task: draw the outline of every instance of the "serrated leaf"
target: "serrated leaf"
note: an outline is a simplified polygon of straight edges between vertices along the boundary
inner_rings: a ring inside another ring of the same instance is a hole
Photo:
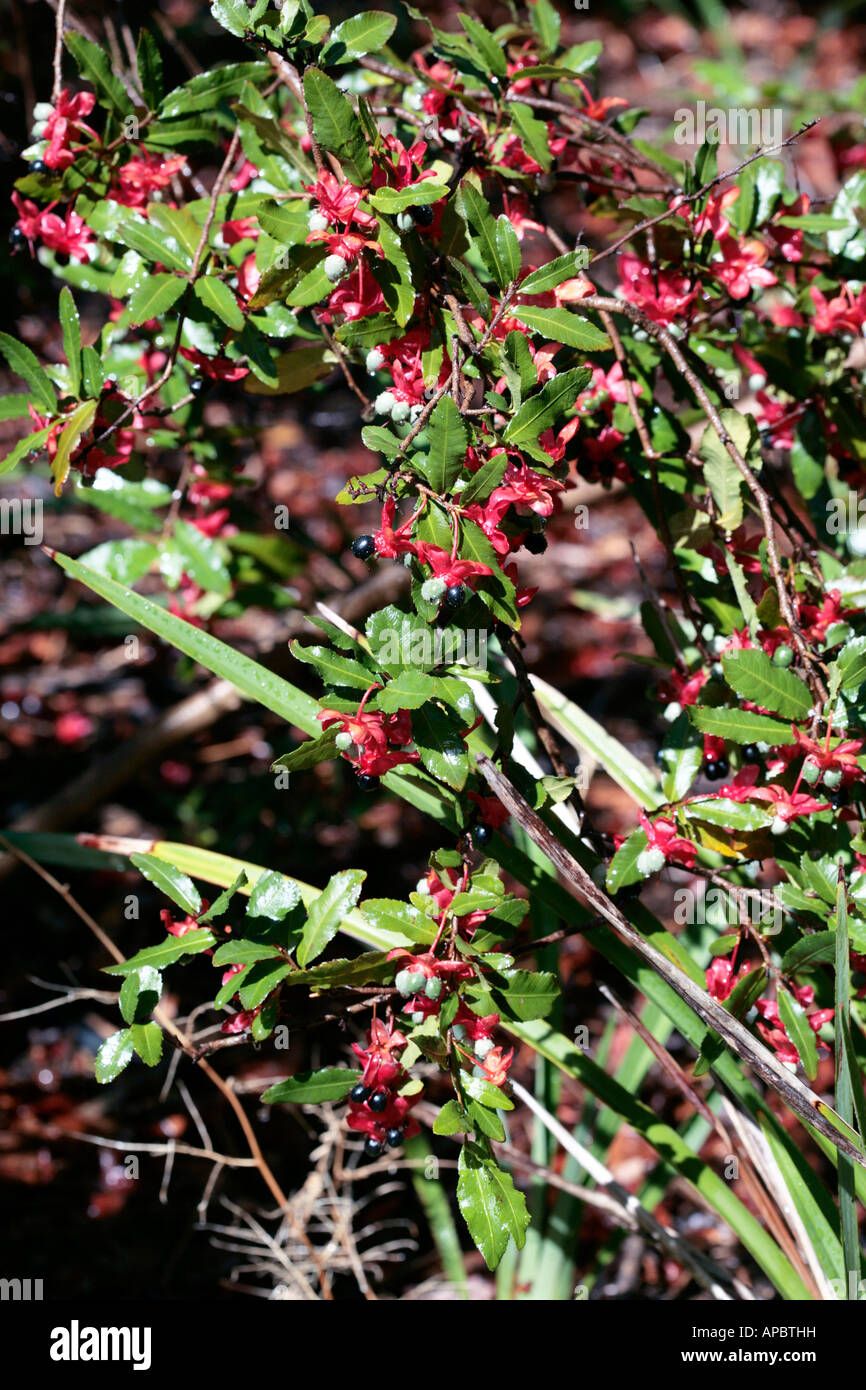
[[[433,491],[440,495],[448,493],[459,474],[469,443],[468,430],[451,396],[446,394],[437,404],[430,416],[426,429],[429,440],[429,452],[425,455],[416,454],[413,458],[423,469],[425,476]]]
[[[469,771],[469,758],[465,743],[453,718],[445,714],[436,704],[428,704],[415,711],[412,723],[414,740],[425,766],[433,775],[456,791],[463,790]]]
[[[814,1032],[809,1026],[804,1009],[786,989],[780,989],[778,995],[779,1015],[785,1031],[799,1053],[800,1061],[807,1076],[813,1081],[817,1075],[818,1057]]]
[[[64,350],[69,369],[70,384],[74,395],[79,397],[81,386],[81,335],[79,315],[72,294],[68,287],[64,286],[61,290],[59,298],[59,318],[62,330]]]
[[[132,1059],[134,1052],[129,1028],[116,1032],[104,1041],[97,1052],[95,1062],[95,1077],[100,1084],[105,1084],[115,1079],[125,1068]]]
[[[566,280],[576,277],[585,267],[588,258],[586,252],[579,250],[562,255],[533,271],[521,282],[520,289],[521,294],[537,294],[546,293],[555,288]]]
[[[319,956],[339,929],[342,920],[358,902],[362,884],[366,876],[365,871],[349,870],[334,875],[324,890],[310,906],[297,953],[297,959],[302,968]]]
[[[126,1024],[140,1023],[145,1021],[159,1002],[162,990],[162,979],[159,971],[148,965],[126,975],[120,990],[119,1003],[121,1014]]]
[[[188,915],[195,917],[202,908],[201,898],[191,879],[185,874],[152,855],[143,853],[130,855],[130,862],[136,866],[144,877],[168,897]]]
[[[247,907],[246,917],[257,918],[264,917],[277,922],[282,921],[288,912],[301,901],[300,889],[294,880],[274,871],[267,871],[257,880],[252,889]]]
[[[790,725],[763,715],[737,709],[689,706],[688,713],[696,727],[705,733],[720,737],[739,744],[746,744],[764,741],[772,746],[797,742]]]
[[[194,929],[179,937],[169,935],[161,942],[154,946],[145,948],[126,961],[103,967],[104,973],[115,975],[126,975],[133,971],[138,971],[147,966],[160,970],[174,963],[185,955],[197,954],[214,946],[216,939],[209,929]]]
[[[458,1204],[473,1240],[491,1270],[497,1267],[508,1245],[509,1238],[513,1237],[518,1248],[522,1248],[529,1219],[524,1197],[514,1187],[512,1179],[475,1144],[468,1142],[462,1147],[458,1164]]]
[[[637,861],[640,855],[648,846],[648,839],[643,829],[637,827],[625,840],[616,851],[607,870],[606,881],[608,892],[615,894],[622,888],[638,882],[648,875],[637,869]]]
[[[782,969],[787,976],[802,971],[813,969],[816,965],[833,961],[835,953],[835,931],[817,931],[802,938],[786,951],[782,960]],[[779,896],[779,886],[775,892]]]
[[[398,22],[393,15],[376,9],[355,15],[339,24],[333,32],[321,52],[320,60],[325,66],[344,64],[366,54],[378,52],[387,44]]]
[[[0,349],[11,370],[28,384],[34,397],[34,403],[42,409],[52,413],[57,410],[57,397],[53,385],[31,350],[9,334],[0,331]]]
[[[204,307],[212,312],[231,329],[241,331],[244,325],[244,316],[235,296],[226,284],[212,275],[206,275],[196,280],[194,287],[194,293]]]
[[[774,664],[769,656],[761,649],[747,649],[726,654],[721,658],[726,681],[741,697],[785,718],[802,719],[808,714],[813,702],[808,686],[791,672]]]
[[[542,334],[547,340],[588,352],[603,352],[611,349],[611,339],[587,320],[565,308],[540,308],[517,305],[510,310],[512,316],[535,332]]]
[[[516,448],[527,451],[548,462],[547,457],[537,446],[537,441],[541,433],[555,424],[566,411],[574,407],[578,394],[591,380],[591,372],[583,368],[576,368],[559,374],[523,403],[507,427],[504,437],[507,442]]]
[[[316,137],[322,148],[336,155],[348,179],[359,188],[366,187],[372,172],[372,163],[365,136],[357,117],[348,100],[331,79],[318,69],[309,67],[304,75],[303,83],[305,98],[311,114]]]
[[[341,1067],[333,1067],[299,1074],[277,1083],[264,1092],[261,1098],[265,1103],[317,1103],[344,1099],[355,1084],[359,1082],[361,1075],[359,1071]]]
[[[64,482],[68,477],[72,456],[77,449],[83,437],[91,428],[96,415],[97,406],[95,401],[85,401],[74,410],[67,420],[57,440],[57,449],[50,466],[56,495],[60,496]]]
[[[152,1068],[158,1064],[162,1057],[163,1037],[162,1030],[156,1022],[150,1022],[132,1024],[129,1029],[131,1041],[136,1053],[147,1066]]]

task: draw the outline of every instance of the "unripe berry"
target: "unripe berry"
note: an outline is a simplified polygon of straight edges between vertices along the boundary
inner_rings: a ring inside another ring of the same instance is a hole
[[[806,758],[802,768],[802,778],[810,785],[815,785],[819,780],[821,773],[820,766],[810,758]]]
[[[637,869],[644,877],[663,869],[665,862],[665,857],[661,849],[655,846],[649,846],[639,854],[636,863]]]
[[[414,221],[411,213],[404,211],[397,214],[396,220],[397,226],[400,231],[405,232],[412,230],[414,226]]]
[[[786,833],[788,826],[788,822],[779,816],[775,816],[771,825],[771,833],[778,836]]]
[[[474,1048],[475,1056],[482,1062],[493,1048],[494,1044],[493,1040],[488,1038],[480,1038],[475,1041]]]
[[[427,997],[432,1000],[436,1000],[441,996],[442,990],[442,981],[438,978],[434,976],[427,979],[424,992]]]
[[[791,665],[794,655],[793,649],[785,644],[777,648],[772,659],[775,664],[780,667],[785,668]]]
[[[390,415],[395,404],[395,399],[391,391],[386,390],[379,394],[376,399],[374,405],[377,414],[386,415]]]
[[[366,368],[369,374],[374,374],[380,370],[385,361],[384,355],[379,347],[374,347],[367,352],[366,359]]]
[[[410,407],[408,403],[404,401],[396,400],[391,411],[391,418],[396,423],[404,423],[409,417],[410,411]]]
[[[342,256],[336,255],[330,255],[325,258],[323,265],[324,273],[331,283],[335,283],[341,279],[346,273],[348,269],[348,263]]]
[[[825,771],[823,777],[823,783],[827,788],[834,789],[838,787],[842,780],[842,773],[840,769],[830,768]]]
[[[430,896],[430,889],[426,876],[417,881],[415,891],[422,896]]]
[[[424,987],[426,977],[423,971],[419,970],[415,971],[403,969],[395,976],[395,986],[400,994],[407,997],[415,994]]]
[[[352,747],[353,741],[351,734],[345,731],[342,731],[336,735],[335,745],[340,751],[344,752]]]
[[[438,576],[427,580],[421,585],[421,597],[426,601],[433,603],[438,602],[446,592],[447,586],[446,581]]]
[[[310,213],[308,219],[308,227],[311,232],[322,231],[326,230],[329,225],[328,220],[321,211],[315,210]]]
[[[52,116],[54,108],[52,104],[48,102],[38,102],[34,105],[33,112],[33,122],[45,122]]]

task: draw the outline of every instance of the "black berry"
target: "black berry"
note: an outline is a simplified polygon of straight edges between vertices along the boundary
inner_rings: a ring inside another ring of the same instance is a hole
[[[212,383],[208,378],[198,377],[191,381],[189,387],[190,393],[197,396],[209,390]]]
[[[387,1091],[380,1090],[373,1093],[368,1100],[368,1108],[375,1113],[381,1113],[387,1106],[389,1098]]]
[[[26,239],[24,232],[20,227],[15,226],[10,230],[9,237],[9,242],[13,247],[17,247],[25,243]]]
[[[706,762],[704,766],[704,773],[708,780],[719,780],[727,776],[729,771],[729,764],[726,758],[721,758]]]
[[[372,535],[366,534],[355,538],[351,546],[352,554],[357,558],[365,561],[371,558],[375,552],[375,541]]]
[[[532,554],[540,554],[546,551],[548,543],[545,535],[541,532],[533,532],[527,534],[523,543],[526,550]]]
[[[466,590],[464,586],[460,584],[455,584],[448,587],[444,595],[443,604],[447,609],[454,610],[459,609],[466,602]]]
[[[428,205],[415,206],[410,210],[414,221],[418,225],[426,227],[431,225],[433,221],[434,215],[432,207]]]
[[[357,1083],[352,1089],[349,1094],[350,1100],[356,1103],[361,1103],[367,1100],[370,1093],[370,1089],[361,1083]]]
[[[654,756],[654,760],[657,766],[662,767],[666,766],[666,760],[665,751],[662,747],[656,750]]]
[[[373,775],[365,773],[359,773],[357,776],[357,785],[361,791],[370,792],[376,789],[379,785],[380,779]]]
[[[848,790],[842,786],[827,793],[827,799],[834,809],[838,809],[844,806],[848,803]]]
[[[47,172],[48,167],[44,160],[40,159],[36,159],[30,163],[30,172],[39,175],[41,175]]]
[[[371,1158],[376,1158],[383,1152],[383,1144],[371,1135],[367,1137],[364,1146],[364,1151],[365,1155]]]
[[[760,761],[760,753],[756,744],[749,744],[744,747],[742,754],[743,762],[753,764]]]
[[[388,1129],[386,1133],[386,1141],[389,1147],[396,1148],[401,1145],[403,1137],[403,1132],[401,1128],[397,1127],[393,1127]]]
[[[474,842],[478,845],[484,845],[488,843],[493,833],[492,828],[485,823],[479,823],[473,830],[472,834]]]

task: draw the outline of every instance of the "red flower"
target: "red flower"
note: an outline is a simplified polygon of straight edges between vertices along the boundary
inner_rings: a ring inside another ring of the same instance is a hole
[[[184,167],[186,160],[182,155],[172,156],[163,161],[152,156],[143,148],[141,156],[129,161],[118,170],[115,177],[116,181],[108,196],[112,200],[131,208],[144,209],[155,191],[168,186],[174,176]]]
[[[840,294],[828,301],[818,288],[813,285],[809,292],[816,311],[811,323],[817,333],[847,333],[859,335],[866,320],[866,288],[862,289],[855,299],[849,286],[843,284]]]
[[[697,296],[698,286],[692,284],[689,278],[676,270],[656,271],[632,252],[618,257],[621,292],[624,298],[638,307],[654,321],[666,325],[681,317]]]
[[[512,1047],[506,1054],[501,1046],[496,1046],[489,1051],[482,1064],[482,1070],[484,1074],[484,1079],[494,1086],[502,1087],[507,1079],[507,1072],[512,1062],[514,1051]]]

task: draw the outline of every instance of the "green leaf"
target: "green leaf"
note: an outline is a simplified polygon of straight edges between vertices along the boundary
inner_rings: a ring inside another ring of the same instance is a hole
[[[206,590],[226,597],[231,593],[232,583],[230,574],[222,559],[218,545],[196,527],[179,519],[174,526],[174,539],[183,560],[183,567],[193,581]]]
[[[446,394],[437,404],[430,416],[426,429],[430,444],[428,455],[414,455],[412,460],[422,466],[425,476],[433,491],[440,495],[449,493],[459,474],[469,443],[468,430],[451,396]]]
[[[650,811],[658,808],[663,800],[658,783],[653,773],[628,749],[574,702],[569,700],[551,685],[537,677],[533,677],[533,686],[540,705],[554,724],[577,750],[598,761],[610,777],[643,807]]]
[[[255,918],[264,917],[277,922],[282,921],[288,912],[301,901],[300,890],[294,880],[274,871],[267,871],[254,883],[247,908],[247,917]]]
[[[490,211],[487,201],[477,187],[470,180],[464,180],[460,186],[460,194],[467,219],[475,236],[479,252],[486,267],[500,289],[505,289],[515,277],[510,274],[508,260],[503,257],[502,248],[497,240],[497,224]]]
[[[696,727],[702,732],[721,737],[739,744],[746,744],[763,741],[771,745],[790,744],[796,741],[790,725],[763,715],[756,714],[740,709],[716,708],[689,706],[688,713]]]
[[[319,737],[305,742],[291,752],[276,759],[272,765],[272,769],[282,768],[290,772],[306,771],[324,761],[331,761],[337,757],[336,740],[338,729],[334,726]]]
[[[129,1028],[114,1033],[102,1043],[96,1055],[95,1064],[95,1075],[98,1082],[104,1084],[114,1080],[125,1068],[132,1059],[134,1051]]]
[[[276,1083],[264,1092],[261,1098],[265,1103],[315,1103],[342,1100],[359,1081],[361,1075],[359,1071],[341,1067],[332,1067],[300,1074]]]
[[[830,670],[837,669],[840,679],[840,688],[844,691],[857,692],[866,679],[866,637],[857,637],[846,643]]]
[[[372,174],[372,162],[364,133],[348,99],[324,73],[315,68],[308,68],[304,75],[303,83],[306,102],[311,114],[316,138],[324,149],[336,155],[347,177],[357,187],[364,189]]]
[[[320,54],[320,61],[324,66],[345,64],[360,56],[380,51],[388,42],[398,22],[393,15],[377,10],[372,10],[351,17],[336,27]]]
[[[513,317],[550,341],[588,352],[602,352],[611,349],[611,340],[606,334],[585,319],[565,308],[538,308],[519,305],[512,308],[511,313]]]
[[[625,840],[616,851],[607,870],[606,881],[608,892],[615,894],[622,888],[640,881],[647,876],[637,868],[637,861],[640,855],[648,846],[648,840],[644,829],[636,828]]]
[[[236,893],[243,888],[246,881],[246,870],[242,868],[232,883],[224,889],[205,912],[199,914],[198,919],[200,923],[209,922],[223,915],[227,909]]]
[[[249,966],[244,972],[242,983],[238,986],[240,976],[235,976],[235,983],[243,1010],[257,1009],[292,972],[292,966],[285,960],[274,961],[264,960]],[[221,990],[220,1007],[228,1002]],[[229,998],[233,997],[230,990]]]
[[[158,273],[148,277],[140,287],[132,296],[129,303],[130,322],[135,325],[154,319],[159,319],[168,312],[182,295],[186,287],[186,281],[175,275],[164,273]]]
[[[530,23],[539,42],[540,51],[544,57],[551,57],[558,47],[561,28],[561,19],[555,5],[549,0],[535,0],[529,7]]]
[[[151,262],[157,262],[185,275],[190,271],[192,258],[173,233],[133,211],[124,209],[124,215],[118,218],[109,235],[111,239],[129,247]],[[160,271],[156,277],[164,284],[171,277]],[[174,280],[180,288],[178,294],[185,288],[185,280]],[[145,289],[150,282],[148,278],[140,288]],[[135,294],[130,306],[135,302]]]
[[[156,546],[146,541],[131,538],[126,540],[104,542],[81,556],[81,562],[93,570],[121,583],[131,585],[143,576],[157,557],[158,551]]]
[[[521,282],[520,289],[521,294],[539,294],[549,292],[565,281],[575,277],[585,268],[588,257],[586,252],[581,249],[558,257],[532,272]]]
[[[521,267],[521,252],[519,240],[509,218],[503,214],[497,218],[495,226],[495,237],[500,261],[509,283],[517,280]]]
[[[304,646],[296,640],[291,645],[291,653],[296,659],[314,667],[326,685],[362,690],[368,689],[374,682],[371,672],[358,661],[323,645]]]
[[[425,180],[399,189],[383,186],[370,196],[369,201],[377,210],[389,215],[393,215],[412,207],[432,204],[448,194],[449,190],[446,184],[433,180]]]
[[[735,530],[743,521],[742,489],[744,478],[713,426],[709,424],[704,432],[698,452],[704,463],[704,477],[718,509],[720,525],[728,532]],[[759,471],[761,464],[760,447],[756,422],[752,416],[746,416],[733,409],[724,409],[719,412],[721,423],[741,455],[754,471]]]
[[[407,669],[396,675],[379,694],[377,698],[377,705],[380,710],[387,712],[395,712],[401,709],[417,709],[434,697],[437,691],[437,680],[417,670]]]
[[[510,102],[507,109],[514,126],[518,133],[526,153],[539,164],[544,171],[548,171],[552,165],[552,156],[550,151],[548,130],[545,122],[534,115],[530,107],[519,101]],[[547,288],[553,288],[560,281],[554,279]],[[543,291],[530,289],[528,293],[538,293]],[[537,271],[532,274],[539,275]]]
[[[76,64],[80,74],[94,86],[99,103],[123,117],[133,111],[132,104],[120,79],[114,75],[111,58],[106,48],[88,39],[81,34],[67,29],[64,35],[64,41]]]
[[[782,962],[782,970],[788,975],[813,968],[820,963],[828,963],[834,959],[836,946],[835,932],[827,930],[813,933],[803,937],[785,952]]]
[[[129,1029],[131,1041],[136,1053],[147,1066],[152,1068],[158,1064],[162,1057],[163,1036],[162,1031],[157,1023],[150,1021],[144,1024],[139,1023],[133,1024]]]
[[[347,870],[334,875],[324,890],[310,906],[297,953],[298,963],[303,967],[320,955],[339,929],[341,921],[357,904],[366,872],[358,870]]]
[[[226,284],[212,275],[206,275],[195,281],[194,293],[204,307],[210,310],[231,329],[241,331],[244,325],[244,316],[234,294]]]
[[[661,761],[663,776],[662,790],[666,801],[675,802],[683,799],[703,764],[703,742],[684,711],[676,719],[667,731],[661,753]]]
[[[169,935],[161,942],[154,946],[145,948],[126,961],[113,964],[103,968],[104,973],[115,975],[126,975],[133,971],[138,971],[147,966],[160,970],[174,963],[185,955],[197,954],[214,946],[216,939],[211,931],[206,929],[196,929],[185,933],[181,938]]]
[[[544,384],[541,389],[524,402],[508,425],[504,435],[505,441],[517,448],[531,453],[533,457],[549,462],[548,456],[536,445],[540,434],[555,424],[566,411],[574,407],[578,395],[591,379],[591,372],[583,368],[576,368],[561,373]]]
[[[376,928],[401,936],[403,945],[428,944],[434,940],[436,933],[436,925],[416,907],[402,901],[387,899],[369,899],[362,904],[363,916]]]
[[[148,29],[142,29],[139,35],[136,57],[136,65],[142,91],[149,108],[153,110],[158,106],[163,94],[163,68],[162,59],[155,39]]]
[[[144,1022],[150,1015],[158,1003],[162,992],[162,978],[158,970],[145,966],[126,975],[120,990],[119,1003],[122,1016],[127,1024]]]
[[[813,1081],[817,1075],[818,1067],[818,1056],[815,1035],[808,1023],[805,1011],[793,996],[786,989],[780,989],[778,995],[779,1015],[785,1031],[799,1053],[800,1061],[807,1076]]]
[[[96,415],[96,401],[85,401],[75,409],[69,417],[58,439],[56,453],[51,462],[51,471],[55,487],[55,493],[59,496],[70,469],[72,456],[77,449],[83,437],[90,429]]]
[[[415,711],[412,722],[414,740],[426,768],[437,778],[457,792],[463,789],[469,773],[469,758],[465,743],[453,717],[446,715],[436,704],[428,704]]]
[[[245,0],[212,0],[210,8],[213,16],[219,24],[235,37],[243,39],[250,27],[250,21],[251,13]]]
[[[51,426],[47,426],[43,429],[24,436],[0,461],[0,477],[13,469],[27,456],[31,453],[38,453],[47,441],[51,431]]]
[[[560,988],[556,977],[552,973],[518,970],[507,976],[507,986],[503,988],[497,986],[492,992],[495,1001],[509,1017],[524,1021],[545,1017],[550,1013],[560,996]]]
[[[847,894],[845,880],[840,870],[836,889],[835,1024],[837,1038],[835,1076],[835,1110],[841,1121],[851,1128],[854,1118],[854,1077],[851,1068],[851,1055],[845,1044],[845,1033],[849,1028],[851,992]],[[840,1152],[838,1156],[838,1190],[841,1234],[846,1280],[845,1297],[850,1297],[849,1280],[855,1291],[859,1289],[861,1258],[853,1160]],[[862,1088],[862,1080],[857,1072],[856,1084]]]
[[[64,350],[68,365],[72,392],[77,398],[80,394],[81,384],[81,335],[79,315],[71,291],[65,285],[61,290],[59,300],[59,318],[62,330]]]
[[[511,1236],[522,1249],[529,1220],[523,1195],[515,1189],[512,1179],[474,1143],[467,1142],[461,1150],[458,1166],[457,1194],[459,1207],[475,1244],[490,1269],[497,1268]]]
[[[691,801],[684,809],[685,818],[701,821],[707,824],[722,826],[730,830],[749,832],[765,827],[770,821],[772,813],[768,811],[766,803],[756,804],[745,802],[738,802],[726,797],[715,797]]]
[[[269,64],[264,62],[245,62],[212,69],[194,76],[166,96],[158,112],[162,119],[169,119],[194,112],[208,112],[229,97],[239,94],[248,82],[254,85],[271,77],[273,72]]]
[[[0,349],[11,370],[28,384],[34,397],[34,404],[41,409],[52,413],[57,410],[57,397],[53,385],[31,350],[9,334],[0,332]]]
[[[491,74],[500,79],[506,79],[508,71],[506,50],[485,27],[466,13],[459,13],[458,18],[469,39],[481,55]]]
[[[232,941],[227,941],[216,950],[213,956],[213,965],[218,966],[233,964],[251,965],[262,961],[282,958],[282,952],[278,946],[246,939],[239,939]]]
[[[244,695],[310,734],[319,733],[321,727],[316,717],[319,708],[316,702],[288,682],[205,632],[166,612],[164,608],[97,574],[56,551],[53,558],[68,573],[143,626],[164,639],[215,674],[229,681]]]
[[[729,653],[721,658],[726,681],[741,697],[785,718],[803,719],[812,707],[813,700],[808,685],[789,671],[775,665],[763,650],[756,648]]]
[[[143,853],[131,855],[131,862],[137,867],[144,877],[168,897],[188,915],[196,916],[201,909],[201,898],[194,884],[190,878],[152,855]]]

